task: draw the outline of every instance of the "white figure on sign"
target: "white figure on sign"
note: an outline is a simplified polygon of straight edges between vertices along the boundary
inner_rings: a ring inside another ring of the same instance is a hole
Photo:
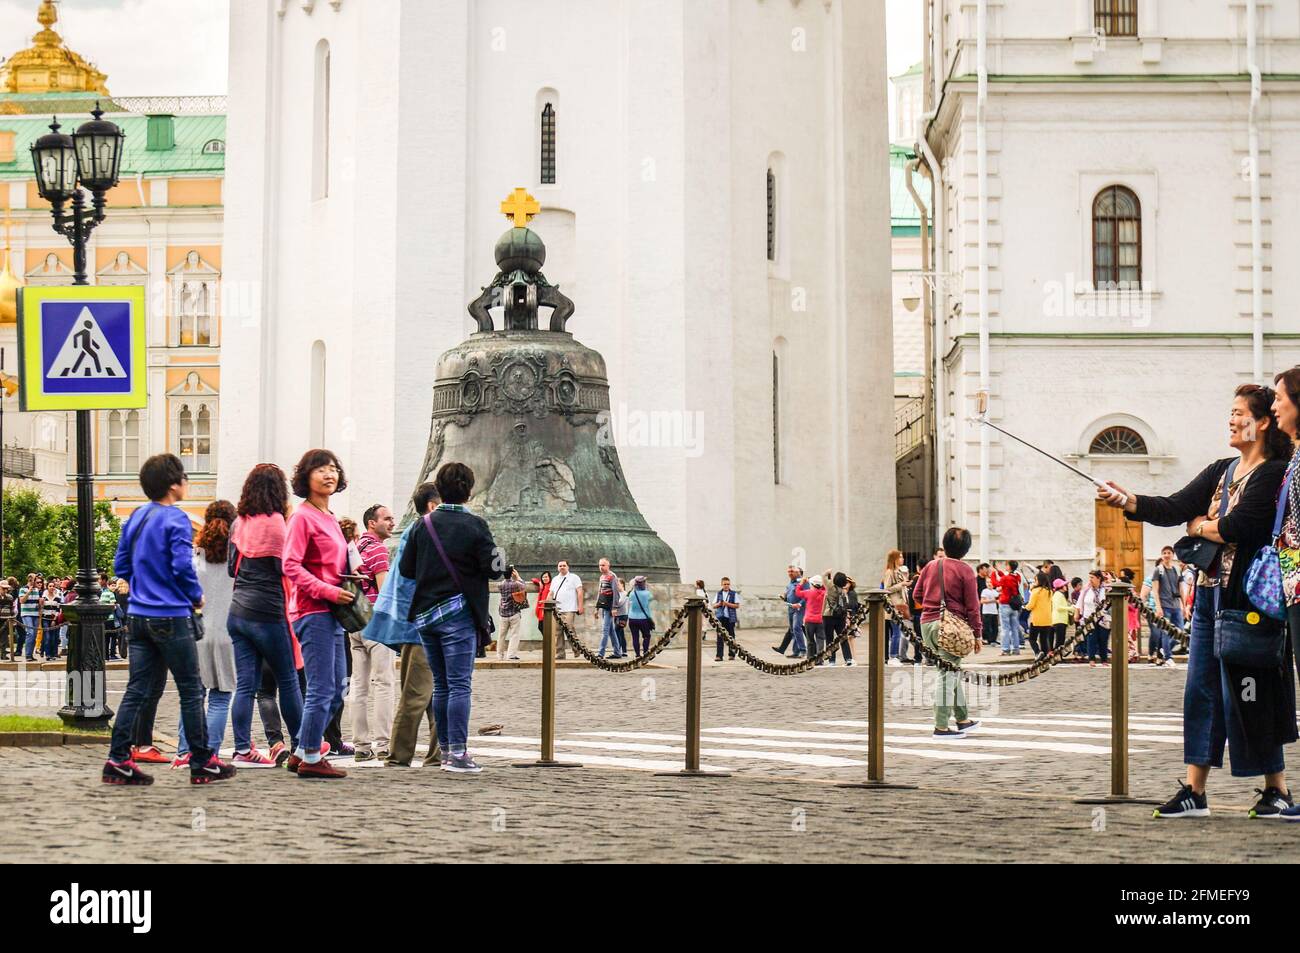
[[[126,373],[99,325],[88,307],[84,306],[48,372],[48,377],[119,378],[125,377]]]

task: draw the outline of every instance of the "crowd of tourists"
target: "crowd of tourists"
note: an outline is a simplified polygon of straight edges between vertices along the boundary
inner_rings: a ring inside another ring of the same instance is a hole
[[[68,636],[68,621],[64,611],[65,605],[76,601],[78,597],[73,577],[31,572],[22,583],[14,576],[0,580],[0,659],[24,660],[30,662],[55,660],[67,654]],[[101,575],[99,579],[100,601],[113,607],[106,620],[106,657],[111,660],[122,658],[122,634],[126,619],[128,586],[126,580]]]
[[[130,669],[102,776],[106,784],[141,785],[153,783],[139,764],[172,762],[198,784],[231,779],[239,768],[285,768],[302,779],[340,779],[347,776],[327,755],[408,767],[413,763],[420,724],[429,720],[432,735],[425,761],[457,774],[481,771],[466,749],[474,658],[489,644],[488,581],[504,577],[502,602],[518,607],[519,575],[501,562],[486,521],[466,510],[475,476],[464,464],[446,463],[412,498],[417,518],[402,536],[390,558],[388,543],[397,522],[386,505],[367,508],[360,525],[330,512],[330,497],[347,487],[343,465],[330,450],[315,449],[302,456],[290,479],[274,464],[259,464],[247,475],[238,503],[212,502],[196,537],[178,504],[185,499],[189,481],[180,460],[169,453],[151,457],[139,473],[149,503],[132,514],[122,532],[113,570],[128,583],[126,619]],[[153,742],[154,720],[169,672],[180,696],[179,756],[168,759]],[[351,686],[353,743],[343,741],[340,724],[347,687]],[[253,742],[252,719],[255,706],[268,745],[263,752]],[[217,753],[229,726],[235,752],[227,763]]]

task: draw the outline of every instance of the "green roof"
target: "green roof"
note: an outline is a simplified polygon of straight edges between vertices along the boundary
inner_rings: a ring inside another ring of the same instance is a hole
[[[198,174],[219,177],[224,174],[224,152],[203,153],[204,144],[219,139],[224,150],[226,118],[224,114],[185,114],[173,116],[175,148],[163,151],[150,151],[146,148],[148,117],[140,114],[106,113],[126,134],[121,170],[123,178],[140,174],[155,176]],[[0,180],[31,179],[33,174],[29,149],[33,142],[47,131],[51,120],[50,109],[46,114],[0,115],[0,131],[15,131],[15,162],[0,163]],[[90,116],[85,113],[57,114],[64,132],[71,132]],[[59,96],[70,97],[80,104],[85,102],[85,94],[46,94],[39,98],[57,109]]]
[[[923,69],[923,65],[922,61],[918,61],[905,71],[889,78],[892,79],[898,79],[904,77],[922,73]]]
[[[920,217],[915,203],[907,189],[906,182],[907,173],[906,166],[916,155],[906,147],[890,146],[891,231],[892,235],[919,235]],[[920,176],[917,176],[914,185],[929,211],[929,192]]]

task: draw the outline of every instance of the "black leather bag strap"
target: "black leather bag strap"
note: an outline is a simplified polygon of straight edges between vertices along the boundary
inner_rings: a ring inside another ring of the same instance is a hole
[[[432,522],[432,513],[427,513],[423,516],[422,521],[445,567],[465,602],[475,623],[476,628],[481,632],[486,633],[492,631],[491,627],[483,623],[480,619],[472,601],[467,593],[460,576],[454,565],[449,558]]]

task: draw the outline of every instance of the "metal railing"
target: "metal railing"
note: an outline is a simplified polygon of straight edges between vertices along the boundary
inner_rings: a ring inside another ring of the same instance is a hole
[[[924,416],[924,398],[914,398],[895,411],[896,449],[896,460],[901,458],[922,443],[925,437]]]

